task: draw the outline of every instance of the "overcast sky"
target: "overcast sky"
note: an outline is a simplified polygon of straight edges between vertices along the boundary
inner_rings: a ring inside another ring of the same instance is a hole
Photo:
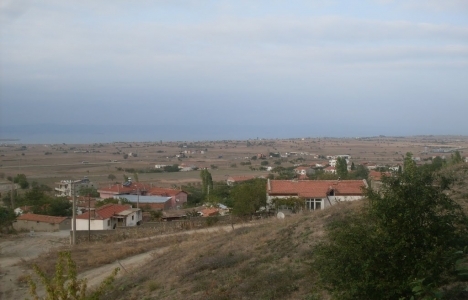
[[[219,138],[329,136],[408,135],[419,134],[468,134],[468,0],[394,0],[242,1],[193,1],[189,0],[133,1],[68,1],[58,0],[40,1],[2,0],[0,7],[0,137],[13,137],[20,124],[23,131],[43,130],[45,135],[51,127],[75,128],[85,124],[90,132],[94,126],[103,131],[126,127],[130,131],[143,131],[150,128],[166,139],[197,138]]]

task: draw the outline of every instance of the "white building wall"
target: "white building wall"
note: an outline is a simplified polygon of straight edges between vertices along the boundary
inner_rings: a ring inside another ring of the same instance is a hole
[[[90,222],[91,226],[91,230],[100,230],[111,229],[106,226],[107,224],[107,220],[91,220]],[[89,230],[88,224],[88,220],[82,219],[77,219],[76,222],[76,230]],[[73,221],[72,223],[72,230],[73,228]]]

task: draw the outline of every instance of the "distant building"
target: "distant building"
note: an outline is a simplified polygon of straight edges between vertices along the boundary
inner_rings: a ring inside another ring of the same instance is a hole
[[[58,197],[72,197],[73,195],[72,190],[74,185],[75,191],[79,192],[78,191],[82,188],[86,188],[95,187],[93,183],[89,181],[90,180],[86,177],[82,178],[84,179],[72,181],[73,180],[63,180],[59,182],[56,183],[55,192],[55,196]]]

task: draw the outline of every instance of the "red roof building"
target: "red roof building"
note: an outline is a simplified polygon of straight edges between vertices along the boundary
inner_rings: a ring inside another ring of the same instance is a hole
[[[306,208],[311,210],[322,209],[326,207],[342,201],[350,201],[362,199],[364,196],[364,188],[368,187],[366,180],[308,180],[304,181],[298,180],[268,180],[267,185],[267,201],[271,206],[273,198],[278,198],[297,197],[305,199]]]
[[[17,217],[16,222],[13,223],[13,227],[17,230],[40,231],[49,231],[70,230],[70,219],[66,217],[60,217],[45,215],[27,213]]]

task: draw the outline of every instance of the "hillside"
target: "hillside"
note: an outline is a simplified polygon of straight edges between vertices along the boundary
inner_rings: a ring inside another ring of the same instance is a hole
[[[142,267],[136,271],[117,280],[114,291],[105,299],[328,299],[317,287],[314,272],[309,267],[312,246],[323,236],[323,226],[331,220],[345,215],[358,208],[363,202],[357,203],[344,203],[320,212],[300,214],[284,220],[273,219],[256,226],[239,228],[227,233],[195,235],[190,239],[173,246],[166,252],[153,257]]]

